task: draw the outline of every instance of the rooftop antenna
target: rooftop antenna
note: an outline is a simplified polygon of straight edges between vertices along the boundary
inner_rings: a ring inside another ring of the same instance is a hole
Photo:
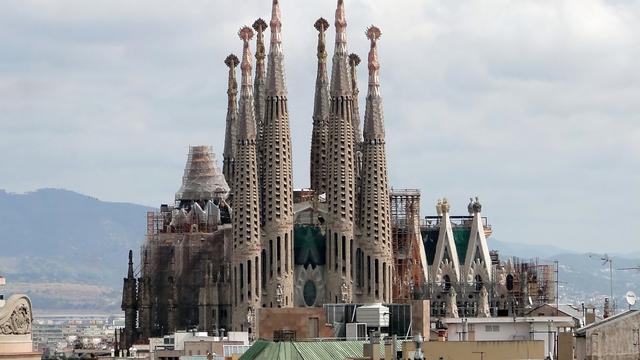
[[[606,265],[607,264],[609,265],[610,279],[610,298],[613,303],[613,314],[611,315],[615,315],[616,304],[615,300],[613,296],[613,272],[612,263],[613,259],[607,254],[601,255],[591,253],[588,257],[592,259],[597,258],[602,261],[602,265]]]

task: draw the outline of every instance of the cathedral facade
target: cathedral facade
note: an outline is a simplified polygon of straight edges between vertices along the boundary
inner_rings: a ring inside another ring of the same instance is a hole
[[[278,0],[273,0],[270,23],[259,18],[251,27],[243,27],[238,34],[242,43],[242,56],[229,55],[225,61],[228,68],[228,104],[222,170],[216,165],[212,149],[205,146],[191,147],[181,186],[172,205],[162,205],[160,211],[147,214],[147,236],[141,250],[141,263],[137,271],[130,256],[128,275],[124,282],[122,307],[126,316],[125,343],[130,344],[137,340],[166,334],[181,329],[253,331],[252,315],[260,307],[317,307],[327,303],[391,303],[392,297],[393,262],[384,127],[377,47],[381,32],[376,26],[367,29],[366,36],[370,44],[368,59],[368,85],[364,122],[361,132],[356,73],[359,57],[348,52],[346,15],[343,0],[338,1],[335,16],[335,48],[330,67],[326,47],[329,22],[321,18],[313,24],[317,30],[317,69],[311,145],[311,185],[309,189],[294,190],[292,180],[291,136],[281,28],[283,24]],[[271,31],[268,53],[265,44],[266,31]],[[252,42],[255,37],[255,58],[252,53]]]
[[[136,268],[130,251],[128,274],[124,280],[122,306],[125,313],[124,348],[137,341],[168,334],[177,330],[196,329],[218,335],[222,331],[255,331],[256,312],[261,308],[314,307],[339,303],[388,303],[418,299],[431,299],[431,317],[487,316],[511,316],[523,313],[532,302],[552,300],[549,268],[516,261],[501,262],[486,246],[491,231],[477,198],[468,203],[468,216],[450,216],[450,203],[444,198],[436,206],[437,216],[420,217],[420,192],[416,190],[392,190],[388,181],[378,47],[381,31],[375,25],[365,30],[370,46],[367,58],[368,86],[364,106],[364,120],[361,124],[357,70],[361,57],[348,52],[346,13],[343,0],[338,0],[334,21],[335,48],[329,62],[326,40],[331,25],[322,17],[313,24],[317,32],[317,63],[310,158],[310,189],[293,189],[290,121],[279,0],[273,0],[270,23],[260,19],[239,31],[243,55],[229,55],[224,62],[228,67],[227,108],[223,166],[219,169],[210,146],[191,146],[181,185],[175,196],[175,202],[147,215],[147,235],[140,252],[140,265]],[[270,35],[268,52],[265,36]]]

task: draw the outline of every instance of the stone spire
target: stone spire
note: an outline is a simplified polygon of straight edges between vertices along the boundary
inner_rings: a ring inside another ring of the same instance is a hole
[[[258,175],[258,183],[261,190],[265,174],[265,170],[263,165],[264,161],[263,132],[264,134],[264,120],[266,104],[266,66],[265,62],[266,56],[266,52],[264,40],[264,32],[268,27],[267,23],[261,17],[254,22],[252,26],[256,33],[256,68],[254,82],[254,104],[257,133],[257,137],[256,141],[257,145]],[[263,197],[260,195],[260,203],[262,207]]]
[[[336,36],[330,89],[331,101],[331,107],[328,128],[327,167],[327,204],[328,210],[327,257],[327,302],[335,302],[344,297],[343,293],[352,294],[352,262],[354,246],[354,208],[356,196],[355,191],[355,170],[352,118],[353,105],[352,86],[349,70],[346,33],[347,25],[343,0],[338,0],[335,18]],[[350,295],[344,301],[350,301]]]
[[[359,96],[359,91],[357,81],[357,67],[361,61],[360,57],[354,53],[349,54],[349,61],[351,81],[352,85],[353,100],[352,123],[353,130],[354,136],[354,145],[357,146],[362,142],[362,134],[360,128],[360,116],[358,96]]]
[[[128,261],[128,274],[127,278],[129,279],[133,279],[134,277],[133,263],[133,259],[132,250],[129,250]]]
[[[389,194],[382,101],[380,94],[379,73],[380,66],[378,61],[377,48],[377,42],[381,34],[380,30],[376,26],[371,26],[366,33],[371,45],[368,58],[369,82],[366,104],[364,130],[364,140],[362,145],[363,161],[362,178],[372,181],[362,188],[362,202],[360,212],[361,235],[363,239],[360,243],[365,256],[372,259],[373,265],[370,272],[365,277],[366,291],[363,291],[363,302],[392,302],[391,290],[393,262],[391,235]]]
[[[284,65],[284,55],[282,45],[281,26],[282,28],[279,0],[272,0],[272,17],[270,22],[271,36],[270,50],[268,58],[267,81],[263,144],[265,151],[263,160],[264,174],[262,189],[263,248],[268,262],[263,303],[271,307],[289,307],[293,305],[293,197],[291,143]]]
[[[123,291],[121,307],[125,314],[125,321],[124,338],[120,341],[123,341],[126,349],[134,343],[137,328],[136,324],[138,304],[137,300],[136,279],[134,276],[133,259],[132,251],[130,249],[128,260],[128,274],[126,278],[124,278],[123,285]]]
[[[266,93],[266,64],[265,66],[266,51],[264,41],[264,32],[268,27],[267,23],[261,17],[254,22],[252,26],[256,33],[256,68],[254,82],[254,101],[255,115],[257,127],[257,134],[258,146],[262,138],[263,125],[265,109]]]
[[[254,309],[260,305],[260,253],[261,249],[259,221],[259,208],[258,204],[259,190],[257,180],[258,173],[256,155],[256,128],[254,111],[253,88],[251,81],[252,65],[249,43],[254,34],[252,29],[245,26],[240,30],[239,35],[243,43],[243,53],[241,65],[242,72],[239,105],[239,128],[237,148],[235,174],[233,183],[234,195],[233,202],[234,214],[232,219],[233,239],[232,262],[232,301],[233,305],[232,328],[237,331],[244,328],[248,308]]]
[[[223,158],[223,174],[228,184],[233,180],[233,173],[235,153],[236,152],[238,111],[237,104],[237,100],[238,86],[236,78],[236,68],[239,63],[237,56],[231,53],[225,60],[225,64],[229,67],[228,84],[228,101],[226,121],[226,128],[224,149]]]
[[[328,132],[328,125],[330,105],[329,82],[327,72],[327,55],[325,37],[325,33],[330,24],[323,18],[319,18],[314,25],[319,32],[318,37],[317,56],[318,62],[314,104],[311,155],[310,177],[311,181],[311,188],[316,191],[318,195],[326,192],[326,183],[327,179],[326,166],[326,151]]]

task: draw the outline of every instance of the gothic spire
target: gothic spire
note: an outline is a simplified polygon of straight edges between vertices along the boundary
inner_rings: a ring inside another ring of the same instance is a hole
[[[239,105],[239,129],[233,186],[234,191],[232,224],[233,234],[232,273],[233,293],[233,328],[238,331],[243,325],[246,318],[247,307],[254,308],[259,306],[261,295],[259,286],[252,286],[259,284],[260,276],[259,272],[260,266],[259,260],[261,248],[259,221],[260,214],[258,206],[259,192],[256,153],[256,129],[254,107],[252,79],[252,60],[249,42],[253,37],[254,33],[252,29],[245,26],[239,32],[240,38],[243,42],[243,54],[241,64],[242,75]]]
[[[367,37],[371,42],[371,47],[368,58],[369,78],[369,89],[366,100],[364,139],[362,146],[363,159],[362,178],[368,181],[367,185],[362,187],[362,198],[360,206],[360,221],[363,240],[361,244],[366,255],[371,256],[376,264],[381,264],[381,268],[378,272],[372,291],[368,290],[364,297],[365,301],[384,302],[390,302],[392,295],[391,283],[393,268],[393,258],[391,240],[391,230],[388,177],[384,136],[382,106],[379,88],[378,73],[380,67],[377,58],[377,52],[376,43],[381,33],[377,27],[371,26],[367,31]]]
[[[353,101],[352,94],[352,86],[349,73],[346,31],[347,25],[343,0],[338,0],[335,16],[336,34],[330,90],[331,101],[328,128],[327,155],[327,182],[326,199],[328,210],[328,221],[329,232],[334,241],[329,241],[326,252],[328,265],[326,301],[337,301],[343,292],[352,294],[352,275],[351,256],[346,255],[355,253],[354,225],[355,205],[356,199],[354,147],[352,121],[351,123]]]
[[[331,96],[351,96],[352,94],[350,75],[348,67],[348,59],[347,42],[346,29],[347,25],[344,4],[344,0],[338,0],[337,8],[335,14],[335,21],[336,33],[331,82]]]
[[[254,22],[252,26],[256,33],[256,67],[254,83],[254,103],[257,132],[258,155],[258,159],[261,159],[261,144],[262,140],[266,95],[266,64],[265,66],[266,51],[264,41],[264,32],[268,27],[267,23],[261,17]]]
[[[132,279],[134,278],[133,259],[132,250],[129,250],[128,260],[129,258],[128,265],[128,279]]]
[[[326,189],[326,151],[328,132],[327,128],[330,109],[330,103],[329,84],[327,72],[327,53],[326,48],[325,33],[330,24],[323,18],[319,18],[314,25],[319,32],[318,37],[317,53],[318,63],[315,91],[311,153],[311,162],[310,171],[311,187],[319,194],[325,193]]]
[[[262,144],[264,151],[262,161],[263,171],[261,175],[261,211],[264,235],[262,239],[267,258],[271,259],[274,271],[269,271],[266,277],[266,303],[284,307],[293,306],[293,265],[290,261],[293,257],[293,196],[291,143],[285,73],[281,31],[282,25],[279,0],[273,0],[272,17],[270,22],[271,36],[270,50],[268,56],[266,103]],[[274,289],[280,289],[281,295],[276,294]]]
[[[241,94],[239,108],[239,127],[238,138],[240,141],[247,140],[255,140],[256,136],[256,128],[253,104],[253,92],[251,80],[252,66],[251,52],[249,42],[253,37],[254,34],[252,29],[245,26],[239,31],[239,35],[243,42],[243,52],[241,64]]]
[[[239,63],[237,56],[231,53],[225,60],[225,64],[229,67],[228,82],[228,101],[226,121],[226,128],[224,149],[223,158],[223,174],[227,182],[230,183],[233,177],[233,166],[237,143],[237,129],[238,113],[237,100],[238,86],[236,78],[236,68]]]
[[[272,7],[272,17],[270,21],[271,33],[268,70],[267,75],[267,96],[286,96],[287,92],[284,67],[284,55],[282,45],[282,38],[281,29],[282,25],[280,8],[279,4],[279,0],[273,0]]]
[[[352,86],[353,100],[352,123],[353,130],[354,136],[354,145],[359,145],[362,141],[362,135],[360,125],[359,98],[359,91],[357,81],[357,67],[361,61],[360,57],[354,53],[350,53],[349,58],[350,74]]]
[[[381,31],[376,26],[372,26],[367,30],[366,34],[371,43],[368,58],[368,64],[369,76],[368,85],[367,104],[364,129],[364,136],[365,140],[384,140],[385,135],[380,87],[379,75],[380,65],[378,61],[377,42],[381,35]]]

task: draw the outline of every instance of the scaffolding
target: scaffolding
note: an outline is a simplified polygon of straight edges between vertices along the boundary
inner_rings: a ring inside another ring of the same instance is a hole
[[[392,240],[394,256],[394,277],[392,290],[394,299],[412,299],[415,287],[427,282],[427,267],[420,229],[420,191],[416,189],[391,189],[390,196],[390,206],[392,229]]]

